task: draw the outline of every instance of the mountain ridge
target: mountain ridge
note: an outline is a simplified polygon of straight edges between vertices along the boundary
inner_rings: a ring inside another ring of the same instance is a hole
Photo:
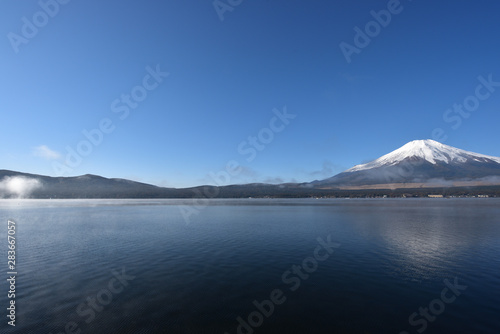
[[[412,141],[395,150],[368,163],[355,166],[331,177],[310,182],[273,184],[256,183],[220,186],[201,186],[185,188],[167,188],[120,178],[107,178],[97,175],[90,174],[68,177],[54,177],[8,170],[0,170],[0,198],[155,198],[232,197],[262,197],[266,196],[289,197],[327,196],[335,190],[340,197],[348,190],[365,191],[377,190],[458,188],[483,187],[500,185],[500,158],[467,151],[427,139]],[[217,196],[208,196],[202,194],[217,194]]]

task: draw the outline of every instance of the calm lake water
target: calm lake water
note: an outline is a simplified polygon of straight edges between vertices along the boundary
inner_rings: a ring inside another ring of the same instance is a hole
[[[188,224],[182,215],[193,209],[191,200],[0,200],[2,272],[0,287],[1,333],[246,333],[500,333],[500,199],[356,199],[348,200],[318,199],[276,200],[245,199],[241,200],[211,200],[198,208]],[[7,219],[16,221],[17,260],[16,295],[16,327],[7,326]]]

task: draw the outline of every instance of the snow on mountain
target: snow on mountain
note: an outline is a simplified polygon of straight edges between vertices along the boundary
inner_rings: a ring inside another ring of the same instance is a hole
[[[388,184],[395,188],[397,184],[412,184],[416,186],[432,185],[453,186],[454,182],[471,185],[487,185],[500,184],[500,158],[467,151],[442,144],[433,140],[415,140],[388,154],[368,163],[355,166],[341,173],[326,179],[311,182],[317,186],[337,188],[375,186],[383,187]]]
[[[408,143],[396,150],[368,163],[357,165],[345,171],[346,173],[367,170],[380,167],[384,167],[396,165],[407,159],[412,159],[419,158],[435,165],[439,162],[441,163],[450,164],[472,162],[495,162],[500,164],[500,158],[476,153],[463,150],[443,144],[433,140],[416,140]]]

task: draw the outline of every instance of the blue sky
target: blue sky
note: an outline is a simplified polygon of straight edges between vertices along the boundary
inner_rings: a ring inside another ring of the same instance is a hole
[[[283,0],[265,1],[218,1],[218,12],[212,0],[174,1],[85,1],[4,1],[0,13],[0,55],[0,110],[2,117],[0,168],[54,176],[92,174],[130,179],[164,186],[181,187],[216,183],[209,174],[223,175],[228,163],[241,166],[226,182],[230,183],[308,181],[329,177],[357,164],[369,161],[400,147],[411,140],[433,138],[434,129],[441,128],[438,139],[447,144],[479,153],[500,156],[500,83],[500,46],[498,42],[500,2],[492,1],[314,1]],[[454,111],[452,105],[465,103],[470,110]],[[477,89],[482,83],[480,77],[491,85]],[[346,44],[355,52],[345,55]],[[80,157],[68,159],[71,150]],[[363,32],[356,40],[356,26]]]

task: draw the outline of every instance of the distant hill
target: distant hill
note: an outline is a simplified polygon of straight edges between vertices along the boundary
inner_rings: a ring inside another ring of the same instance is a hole
[[[176,196],[176,189],[163,188],[148,184],[136,182],[124,179],[110,179],[95,175],[88,174],[75,177],[52,177],[6,170],[0,170],[0,181],[4,184],[0,191],[4,197],[19,197],[42,198],[139,198],[143,197],[154,198]],[[22,187],[32,188],[28,196],[23,196],[26,190]]]

